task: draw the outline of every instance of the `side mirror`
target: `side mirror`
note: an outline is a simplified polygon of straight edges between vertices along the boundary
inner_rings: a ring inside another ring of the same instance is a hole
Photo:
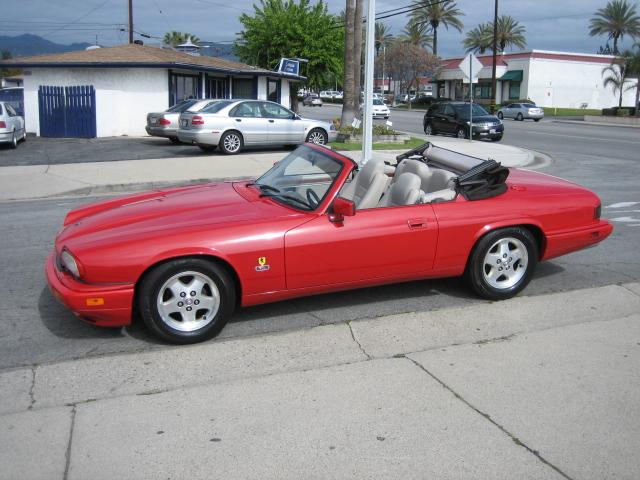
[[[300,115],[294,113],[293,117],[291,118],[294,120],[301,120],[301,119]]]
[[[335,223],[339,223],[343,222],[345,216],[354,216],[356,211],[355,203],[353,201],[346,199],[342,197],[339,197],[334,200],[331,211],[329,215],[329,221]]]

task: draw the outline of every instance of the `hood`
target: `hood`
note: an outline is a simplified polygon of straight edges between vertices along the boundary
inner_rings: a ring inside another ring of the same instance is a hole
[[[212,183],[202,185],[147,192],[91,204],[71,211],[67,216],[64,223],[65,227],[57,237],[56,243],[59,248],[66,244],[72,244],[78,241],[84,244],[117,240],[128,241],[160,231],[165,232],[169,230],[184,231],[202,228],[212,229],[218,226],[249,222],[255,223],[278,217],[297,215],[292,210],[264,200],[255,195],[240,195],[232,183]]]
[[[473,118],[473,123],[485,123],[500,124],[501,122],[496,116],[490,115],[477,115],[479,116],[474,115]],[[469,116],[467,115],[465,116],[459,116],[460,120],[465,121],[469,121]]]

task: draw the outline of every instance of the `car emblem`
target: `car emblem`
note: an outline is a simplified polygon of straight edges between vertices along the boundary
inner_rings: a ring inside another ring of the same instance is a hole
[[[266,263],[267,261],[266,257],[259,257],[258,260],[258,265],[254,269],[258,272],[266,271],[270,269],[270,266]]]

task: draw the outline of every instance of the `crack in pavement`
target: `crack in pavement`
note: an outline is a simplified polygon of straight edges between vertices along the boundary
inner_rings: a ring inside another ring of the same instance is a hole
[[[30,370],[31,370],[31,382],[28,395],[30,399],[30,403],[28,407],[28,410],[32,410],[36,401],[35,398],[34,393],[36,374],[36,366],[32,366]]]
[[[365,356],[367,360],[371,360],[372,356],[367,353],[361,344],[356,338],[353,330],[351,325],[351,321],[346,321],[348,322],[345,322],[349,329],[351,336],[353,340],[357,345],[360,350]]]
[[[409,357],[403,356],[410,362],[432,378],[464,404],[472,410],[487,420],[513,441],[517,445],[525,449],[541,462],[555,471],[567,480],[575,480],[555,465],[541,455],[539,451],[532,448],[526,444],[503,426],[498,423],[488,414],[476,407],[458,393],[451,387],[424,367],[421,363]]]
[[[76,410],[76,405],[73,406],[71,413],[71,423],[68,443],[65,455],[65,468],[63,478],[63,480],[67,480],[68,478],[71,460],[71,452],[73,436],[75,426]]]

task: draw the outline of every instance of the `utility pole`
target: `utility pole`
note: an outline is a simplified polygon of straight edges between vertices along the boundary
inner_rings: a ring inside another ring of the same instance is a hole
[[[495,107],[497,104],[497,89],[496,68],[497,46],[497,32],[498,27],[497,23],[498,19],[498,0],[495,0],[494,20],[493,25],[493,51],[492,74],[492,94],[493,100],[491,109],[491,113],[494,113]]]
[[[130,44],[134,43],[133,34],[133,0],[129,0],[128,3],[128,12],[129,34],[129,42]]]

